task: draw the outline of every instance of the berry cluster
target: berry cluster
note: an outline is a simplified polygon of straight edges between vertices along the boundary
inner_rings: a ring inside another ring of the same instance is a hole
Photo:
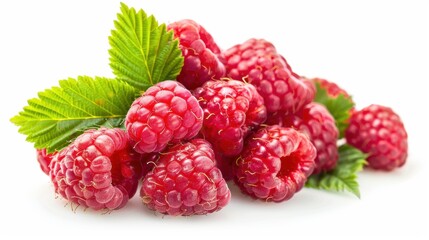
[[[361,110],[350,108],[345,113],[348,117],[340,120],[350,125],[343,133],[337,126],[337,120],[324,105],[315,101],[315,97],[321,88],[329,99],[342,99],[352,102],[351,96],[336,84],[323,79],[308,79],[295,73],[282,55],[278,53],[274,45],[264,39],[252,39],[223,51],[218,46],[211,35],[199,24],[191,20],[183,20],[169,24],[167,28],[172,31],[184,58],[184,64],[176,81],[168,80],[157,83],[147,89],[132,103],[124,120],[124,129],[103,127],[86,130],[66,147],[54,153],[47,153],[45,148],[37,150],[37,159],[43,172],[49,175],[57,194],[73,203],[96,210],[103,209],[112,210],[124,207],[140,186],[140,196],[144,205],[151,210],[170,215],[186,215],[207,214],[220,210],[228,204],[231,198],[231,193],[226,182],[232,179],[242,192],[254,198],[269,202],[280,202],[288,200],[303,187],[309,176],[326,173],[336,168],[339,157],[337,139],[344,134],[347,143],[368,154],[368,167],[384,170],[391,170],[404,164],[407,157],[407,134],[400,118],[392,109],[378,105],[372,105]]]

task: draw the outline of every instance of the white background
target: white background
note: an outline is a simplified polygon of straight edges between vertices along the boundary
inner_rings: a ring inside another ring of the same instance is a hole
[[[428,8],[423,1],[298,1],[194,1],[139,1],[123,0],[129,5],[155,15],[160,22],[168,23],[185,18],[191,18],[203,25],[214,37],[218,44],[225,49],[253,37],[264,38],[274,43],[279,52],[283,54],[297,73],[311,77],[322,77],[336,82],[352,94],[359,108],[375,103],[391,106],[402,118],[409,133],[409,157],[405,167],[389,173],[364,170],[359,176],[362,198],[358,199],[351,195],[304,189],[289,201],[278,204],[255,201],[241,194],[236,187],[231,186],[233,197],[229,205],[221,211],[207,216],[181,217],[164,217],[146,210],[138,197],[133,198],[125,208],[107,215],[79,209],[74,214],[62,199],[54,199],[54,192],[48,178],[39,169],[33,148],[8,120],[19,112],[29,98],[36,97],[36,93],[57,84],[58,80],[81,75],[113,76],[108,64],[108,37],[120,5],[118,1],[39,1],[1,1],[0,6],[0,73],[1,81],[0,142],[1,153],[0,238],[9,240],[2,235],[50,235],[47,239],[77,238],[92,235],[100,237],[118,237],[140,239],[214,238],[223,239],[227,237],[265,239],[269,238],[292,239],[312,236],[318,239],[346,236],[364,239],[364,236],[415,236],[411,240],[428,235],[429,219],[428,202],[428,79]]]

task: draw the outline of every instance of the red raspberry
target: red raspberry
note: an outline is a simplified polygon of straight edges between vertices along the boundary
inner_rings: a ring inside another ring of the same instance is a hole
[[[57,152],[51,153],[47,153],[46,149],[37,149],[36,151],[37,157],[40,167],[45,174],[48,175],[49,175],[50,168],[49,167],[51,161],[56,153]]]
[[[315,165],[314,159],[316,155],[316,149],[311,143],[305,135],[291,128],[286,128],[275,125],[262,128],[249,137],[240,159],[237,160],[235,168],[235,181],[243,192],[255,198],[267,201],[281,202],[289,199],[302,188],[308,177],[312,172]]]
[[[262,39],[250,39],[244,43],[235,46],[229,49],[224,53],[225,57],[225,65],[228,76],[234,79],[241,79],[255,86],[257,90],[264,99],[268,113],[273,113],[279,111],[290,113],[294,113],[313,100],[315,92],[314,86],[306,80],[298,78],[296,74],[292,72],[289,65],[282,56],[278,54],[272,43]]]
[[[128,143],[126,133],[120,129],[113,129],[101,128],[98,130],[87,130],[67,147],[56,154],[50,165],[50,176],[55,188],[55,191],[63,197],[71,202],[97,210],[106,208],[111,210],[123,207],[127,202],[136,192],[139,180],[138,177],[142,175],[140,167],[141,155],[134,152]]]
[[[345,135],[347,142],[369,155],[367,159],[369,168],[377,169],[389,171],[402,166],[405,164],[408,153],[407,133],[403,124],[400,118],[391,108],[373,104],[359,111],[354,112],[350,119],[350,124],[346,131]]]
[[[318,151],[315,160],[316,165],[313,174],[317,174],[323,171],[328,171],[334,169],[338,160],[337,140],[339,132],[335,124],[335,120],[329,112],[323,105],[316,103],[310,103],[298,112],[297,113],[288,115],[280,114],[275,115],[269,118],[267,122],[269,124],[277,124],[284,127],[292,127],[307,135]]]
[[[313,78],[308,80],[314,83],[318,83],[322,89],[325,89],[330,96],[334,98],[340,95],[341,94],[347,99],[352,100],[350,95],[343,89],[340,87],[335,83],[324,79],[318,78]]]
[[[191,20],[180,20],[182,21],[175,22],[168,25],[168,29],[174,31],[174,36],[179,39],[179,47],[181,48],[184,59],[184,65],[177,79],[180,82],[188,89],[194,89],[201,86],[205,82],[212,79],[219,79],[225,75],[225,68],[222,62],[218,58],[216,54],[220,54],[220,49],[214,41],[212,37],[202,26]]]
[[[221,171],[215,166],[214,153],[209,143],[202,139],[194,139],[187,143],[179,143],[169,148],[162,153],[156,167],[144,178],[141,190],[141,196],[144,203],[150,209],[164,214],[175,215],[191,215],[212,213],[219,210],[228,204],[230,200],[231,194],[229,189],[225,181],[222,177]]]
[[[239,81],[233,80],[224,81],[218,80],[216,81],[208,81],[201,87],[196,89],[194,93],[204,111],[204,121],[202,131],[203,136],[213,145],[216,152],[227,156],[234,156],[240,153],[243,147],[243,139],[252,129],[265,121],[267,113],[262,98],[257,92],[254,86]]]
[[[203,118],[203,112],[196,98],[191,93],[179,83],[175,81],[163,81],[151,87],[140,97],[135,100],[128,112],[125,123],[129,137],[134,146],[135,150],[140,153],[158,152],[164,149],[169,142],[185,139],[189,139],[197,135],[202,126]]]
[[[307,79],[310,81],[314,83],[314,84],[318,83],[320,87],[326,91],[329,97],[333,98],[337,98],[339,95],[343,95],[345,99],[346,99],[351,102],[354,106],[355,104],[350,94],[335,83],[324,79],[318,78],[315,78],[311,79]],[[355,111],[355,107],[352,107],[349,112],[350,116]],[[348,119],[344,121],[344,122],[348,122]]]

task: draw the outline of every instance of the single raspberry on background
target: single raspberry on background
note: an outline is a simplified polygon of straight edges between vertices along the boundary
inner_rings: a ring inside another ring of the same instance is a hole
[[[266,120],[267,113],[262,98],[257,92],[254,86],[240,81],[232,80],[217,80],[206,82],[202,87],[198,88],[194,91],[194,95],[198,100],[204,112],[204,120],[201,132],[204,137],[212,144],[217,155],[219,153],[228,157],[235,156],[240,153],[243,147],[244,138],[249,134],[252,129],[258,126]]]
[[[189,139],[197,135],[203,124],[203,112],[197,100],[191,93],[179,83],[175,81],[163,81],[147,89],[142,96],[136,99],[131,106],[126,116],[125,125],[130,139],[136,151],[142,153],[158,152],[163,150],[169,142]]]
[[[377,169],[389,171],[402,166],[405,164],[408,153],[408,137],[403,123],[400,118],[391,108],[379,105],[373,104],[359,111],[354,112],[350,119],[350,124],[345,133],[346,140],[351,145],[359,149],[365,153],[369,154],[367,159],[369,168]]]
[[[223,77],[225,73],[225,68],[222,62],[218,59],[217,54],[220,54],[220,49],[214,41],[213,38],[202,26],[191,20],[187,19],[175,22],[168,25],[168,29],[174,31],[174,36],[179,39],[179,46],[184,57],[184,65],[177,79],[177,81],[181,82],[186,88],[191,90],[201,86],[205,82],[212,79],[219,79]]]
[[[36,151],[38,163],[39,163],[40,167],[42,170],[46,175],[49,175],[50,168],[49,167],[51,161],[56,153],[57,152],[51,153],[47,153],[46,149],[37,149]]]
[[[316,149],[305,135],[291,128],[286,128],[275,125],[260,129],[248,138],[240,158],[236,162],[234,167],[235,175],[235,181],[243,192],[255,198],[267,201],[281,202],[289,199],[302,188],[308,177],[313,171],[315,164],[314,159],[316,155]]]
[[[323,105],[314,102],[307,105],[297,113],[293,114],[277,114],[272,116],[267,120],[267,124],[283,126],[284,127],[292,127],[307,135],[317,150],[317,155],[315,159],[315,168],[312,174],[317,174],[324,171],[328,171],[334,169],[338,160],[337,140],[339,132],[335,124],[335,120],[329,112]]]
[[[55,155],[50,165],[50,177],[54,185],[56,192],[69,201],[95,210],[104,209],[118,209],[124,206],[137,190],[139,178],[142,174],[141,163],[141,155],[133,151],[132,147],[128,143],[126,134],[122,129],[113,129],[101,128],[97,130],[87,130],[68,146]]]
[[[301,79],[297,74],[293,73],[290,67],[286,61],[276,50],[273,44],[263,39],[250,39],[244,43],[236,45],[224,52],[224,62],[226,70],[226,75],[231,78],[245,81],[255,86],[257,90],[263,98],[269,114],[279,111],[290,113],[294,113],[313,100],[315,92],[315,89],[312,83],[304,79]]]
[[[140,193],[144,204],[151,210],[170,215],[197,215],[211,213],[220,210],[230,202],[231,193],[225,181],[222,177],[221,171],[215,165],[215,160],[214,153],[209,143],[202,139],[194,139],[186,143],[179,143],[166,149],[160,156],[156,166],[144,179]]]

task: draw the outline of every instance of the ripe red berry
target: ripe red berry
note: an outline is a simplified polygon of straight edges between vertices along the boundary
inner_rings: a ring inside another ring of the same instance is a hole
[[[158,152],[163,150],[169,142],[189,139],[197,135],[203,123],[203,112],[196,98],[191,93],[179,83],[175,81],[163,81],[151,87],[133,102],[127,114],[125,124],[130,139],[136,151],[142,153]]]
[[[250,136],[248,138],[240,158],[236,161],[235,170],[235,181],[243,192],[255,198],[267,201],[281,202],[289,199],[302,188],[308,177],[313,171],[315,164],[314,159],[316,155],[316,149],[305,135],[291,128],[286,128],[275,125],[262,128]]]
[[[142,174],[140,169],[141,155],[134,152],[128,143],[126,133],[120,129],[113,129],[101,128],[97,130],[88,130],[81,135],[67,147],[55,155],[50,165],[50,177],[54,185],[56,192],[69,201],[77,204],[97,210],[106,208],[111,210],[123,207],[127,202],[135,193],[137,189],[139,178]]]
[[[38,163],[39,163],[40,167],[45,174],[48,175],[49,175],[50,168],[49,167],[51,161],[56,153],[47,153],[46,149],[37,149],[36,151]]]
[[[323,105],[314,102],[307,105],[297,113],[293,114],[278,114],[273,116],[268,119],[267,124],[277,124],[284,127],[292,127],[307,135],[317,150],[317,155],[315,159],[316,166],[312,174],[317,174],[323,171],[328,171],[334,169],[338,160],[337,140],[339,132],[335,124],[335,120],[329,112]]]
[[[234,46],[224,53],[224,62],[228,77],[239,80],[245,81],[255,86],[260,95],[263,97],[268,113],[273,113],[279,111],[287,113],[294,113],[313,100],[315,92],[314,86],[308,81],[304,79],[300,79],[292,70],[284,58],[278,54],[273,44],[263,39],[250,39],[244,43]]]
[[[184,65],[177,79],[180,82],[188,89],[194,89],[200,86],[205,82],[212,79],[219,79],[223,77],[225,73],[225,68],[222,62],[218,59],[217,54],[220,54],[220,49],[214,41],[212,37],[202,26],[191,20],[180,20],[182,21],[175,22],[168,25],[168,29],[174,31],[174,36],[179,39],[179,46],[184,57]]]
[[[335,83],[327,80],[326,79],[316,78],[312,78],[314,79],[309,79],[311,82],[319,84],[321,88],[326,90],[329,96],[334,97],[334,98],[340,95],[341,94],[347,99],[352,100],[350,94],[346,93],[348,92],[346,91]]]
[[[346,131],[345,135],[347,142],[370,156],[367,159],[369,168],[377,169],[389,171],[402,166],[405,164],[408,153],[407,133],[403,124],[400,118],[391,108],[378,105],[371,105],[361,110],[354,112],[350,119],[350,124]]]
[[[254,128],[265,121],[267,113],[261,97],[253,86],[240,81],[232,80],[224,81],[218,80],[216,81],[208,81],[201,87],[195,90],[194,95],[199,101],[204,113],[204,123],[201,131],[203,136],[212,144],[216,152],[226,156],[234,156],[240,153],[242,149],[244,138]]]
[[[164,214],[173,215],[195,215],[211,213],[219,210],[228,204],[230,200],[231,194],[229,189],[219,169],[215,165],[214,153],[209,143],[202,139],[194,139],[186,143],[179,143],[167,149],[161,154],[156,166],[143,180],[141,191],[141,196],[145,205],[150,209]]]
[[[340,95],[342,95],[346,100],[350,101],[353,105],[353,107],[350,109],[349,114],[351,116],[355,110],[354,105],[356,105],[355,104],[350,94],[342,88],[335,83],[327,80],[325,79],[318,78],[308,79],[315,84],[319,84],[319,88],[326,90],[327,93],[330,98],[336,98]],[[348,123],[348,119],[347,119],[343,121],[345,122],[343,123]]]

